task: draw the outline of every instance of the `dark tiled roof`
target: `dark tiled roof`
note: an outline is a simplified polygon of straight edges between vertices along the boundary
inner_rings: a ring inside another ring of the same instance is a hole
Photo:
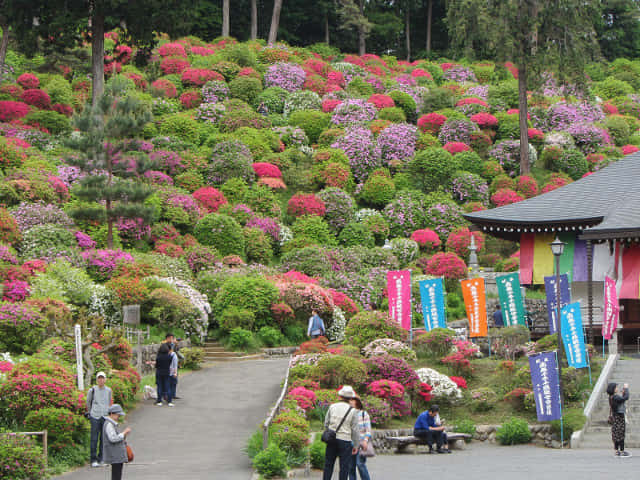
[[[622,230],[631,230],[640,231],[640,152],[628,156],[586,177],[553,191],[510,205],[463,215],[467,220],[481,227],[504,230],[509,227],[517,229],[531,227],[543,228],[584,230],[585,235],[593,229],[588,227],[598,226],[600,233]]]

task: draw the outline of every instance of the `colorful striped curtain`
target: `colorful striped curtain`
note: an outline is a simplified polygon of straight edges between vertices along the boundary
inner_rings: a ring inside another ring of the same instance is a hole
[[[534,241],[535,235],[527,233],[521,235],[520,246],[520,281],[522,285],[528,285],[532,284],[533,278],[534,247]]]
[[[622,253],[622,283],[619,294],[619,298],[624,299],[640,299],[640,246],[636,244],[633,245],[625,246]]]
[[[533,272],[533,284],[544,284],[544,277],[554,275],[554,258],[550,246],[550,244],[555,238],[553,234],[536,234],[534,241]]]

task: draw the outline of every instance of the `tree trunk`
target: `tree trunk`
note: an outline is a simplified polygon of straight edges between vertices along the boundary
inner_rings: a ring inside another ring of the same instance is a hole
[[[520,146],[520,174],[523,175],[529,173],[530,169],[528,149],[528,130],[527,117],[528,113],[527,92],[527,71],[526,64],[522,63],[518,68],[519,105]]]
[[[251,40],[256,40],[258,33],[258,27],[257,0],[251,0]]]
[[[325,37],[324,40],[327,45],[331,44],[330,43],[330,39],[329,22],[329,15],[328,10],[326,13],[325,11],[324,22]]]
[[[432,16],[433,4],[433,0],[428,0],[427,26],[426,49],[427,53],[431,51],[431,43],[432,23]]]
[[[410,10],[407,5],[405,13],[405,31],[406,51],[406,55],[407,53],[406,59],[408,63],[411,57],[411,53],[410,30]]]
[[[358,26],[359,42],[359,55],[361,56],[365,54],[366,50],[365,31],[363,26]],[[364,17],[364,0],[359,0],[359,4],[360,14],[363,19]]]
[[[281,11],[283,0],[275,0],[273,9],[271,25],[269,34],[268,39],[268,44],[273,45],[276,43],[279,26],[280,13]]]
[[[223,0],[223,8],[222,31],[222,36],[227,38],[230,34],[230,0]]]
[[[9,37],[9,25],[4,21],[1,27],[2,29],[2,38],[0,44],[0,81],[2,80],[5,63],[6,56],[7,52]]]
[[[91,19],[92,45],[92,104],[96,106],[98,101],[104,92],[104,13],[100,12],[94,12]]]

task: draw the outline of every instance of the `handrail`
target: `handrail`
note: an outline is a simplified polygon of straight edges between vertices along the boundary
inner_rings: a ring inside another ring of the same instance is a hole
[[[48,432],[45,428],[45,430],[36,432],[0,432],[0,435],[11,436],[11,435],[32,436],[37,436],[39,435],[43,437],[43,450],[44,464],[46,469],[48,466]]]
[[[268,447],[269,435],[269,428],[271,424],[280,410],[288,389],[288,385],[289,373],[291,366],[291,361],[293,357],[290,355],[289,361],[286,372],[283,386],[279,397],[267,418],[265,420],[263,424],[263,449],[266,449]]]

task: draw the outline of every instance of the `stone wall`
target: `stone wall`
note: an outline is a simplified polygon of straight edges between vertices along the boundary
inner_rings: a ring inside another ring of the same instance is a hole
[[[155,368],[154,364],[157,352],[161,344],[147,344],[149,345],[133,346],[133,352],[132,363],[141,375],[146,375],[153,372]],[[189,340],[184,340],[178,343],[179,348],[190,347],[192,342]]]
[[[405,429],[373,430],[372,434],[374,449],[379,453],[394,453],[395,449],[390,444],[388,437],[409,436],[413,434],[413,428],[407,428]],[[551,426],[546,424],[536,424],[528,426],[533,436],[531,443],[536,445],[559,449],[560,445],[559,441],[555,440],[551,431]],[[477,425],[476,432],[473,436],[474,441],[487,441],[491,443],[496,443],[496,432],[500,425]]]

